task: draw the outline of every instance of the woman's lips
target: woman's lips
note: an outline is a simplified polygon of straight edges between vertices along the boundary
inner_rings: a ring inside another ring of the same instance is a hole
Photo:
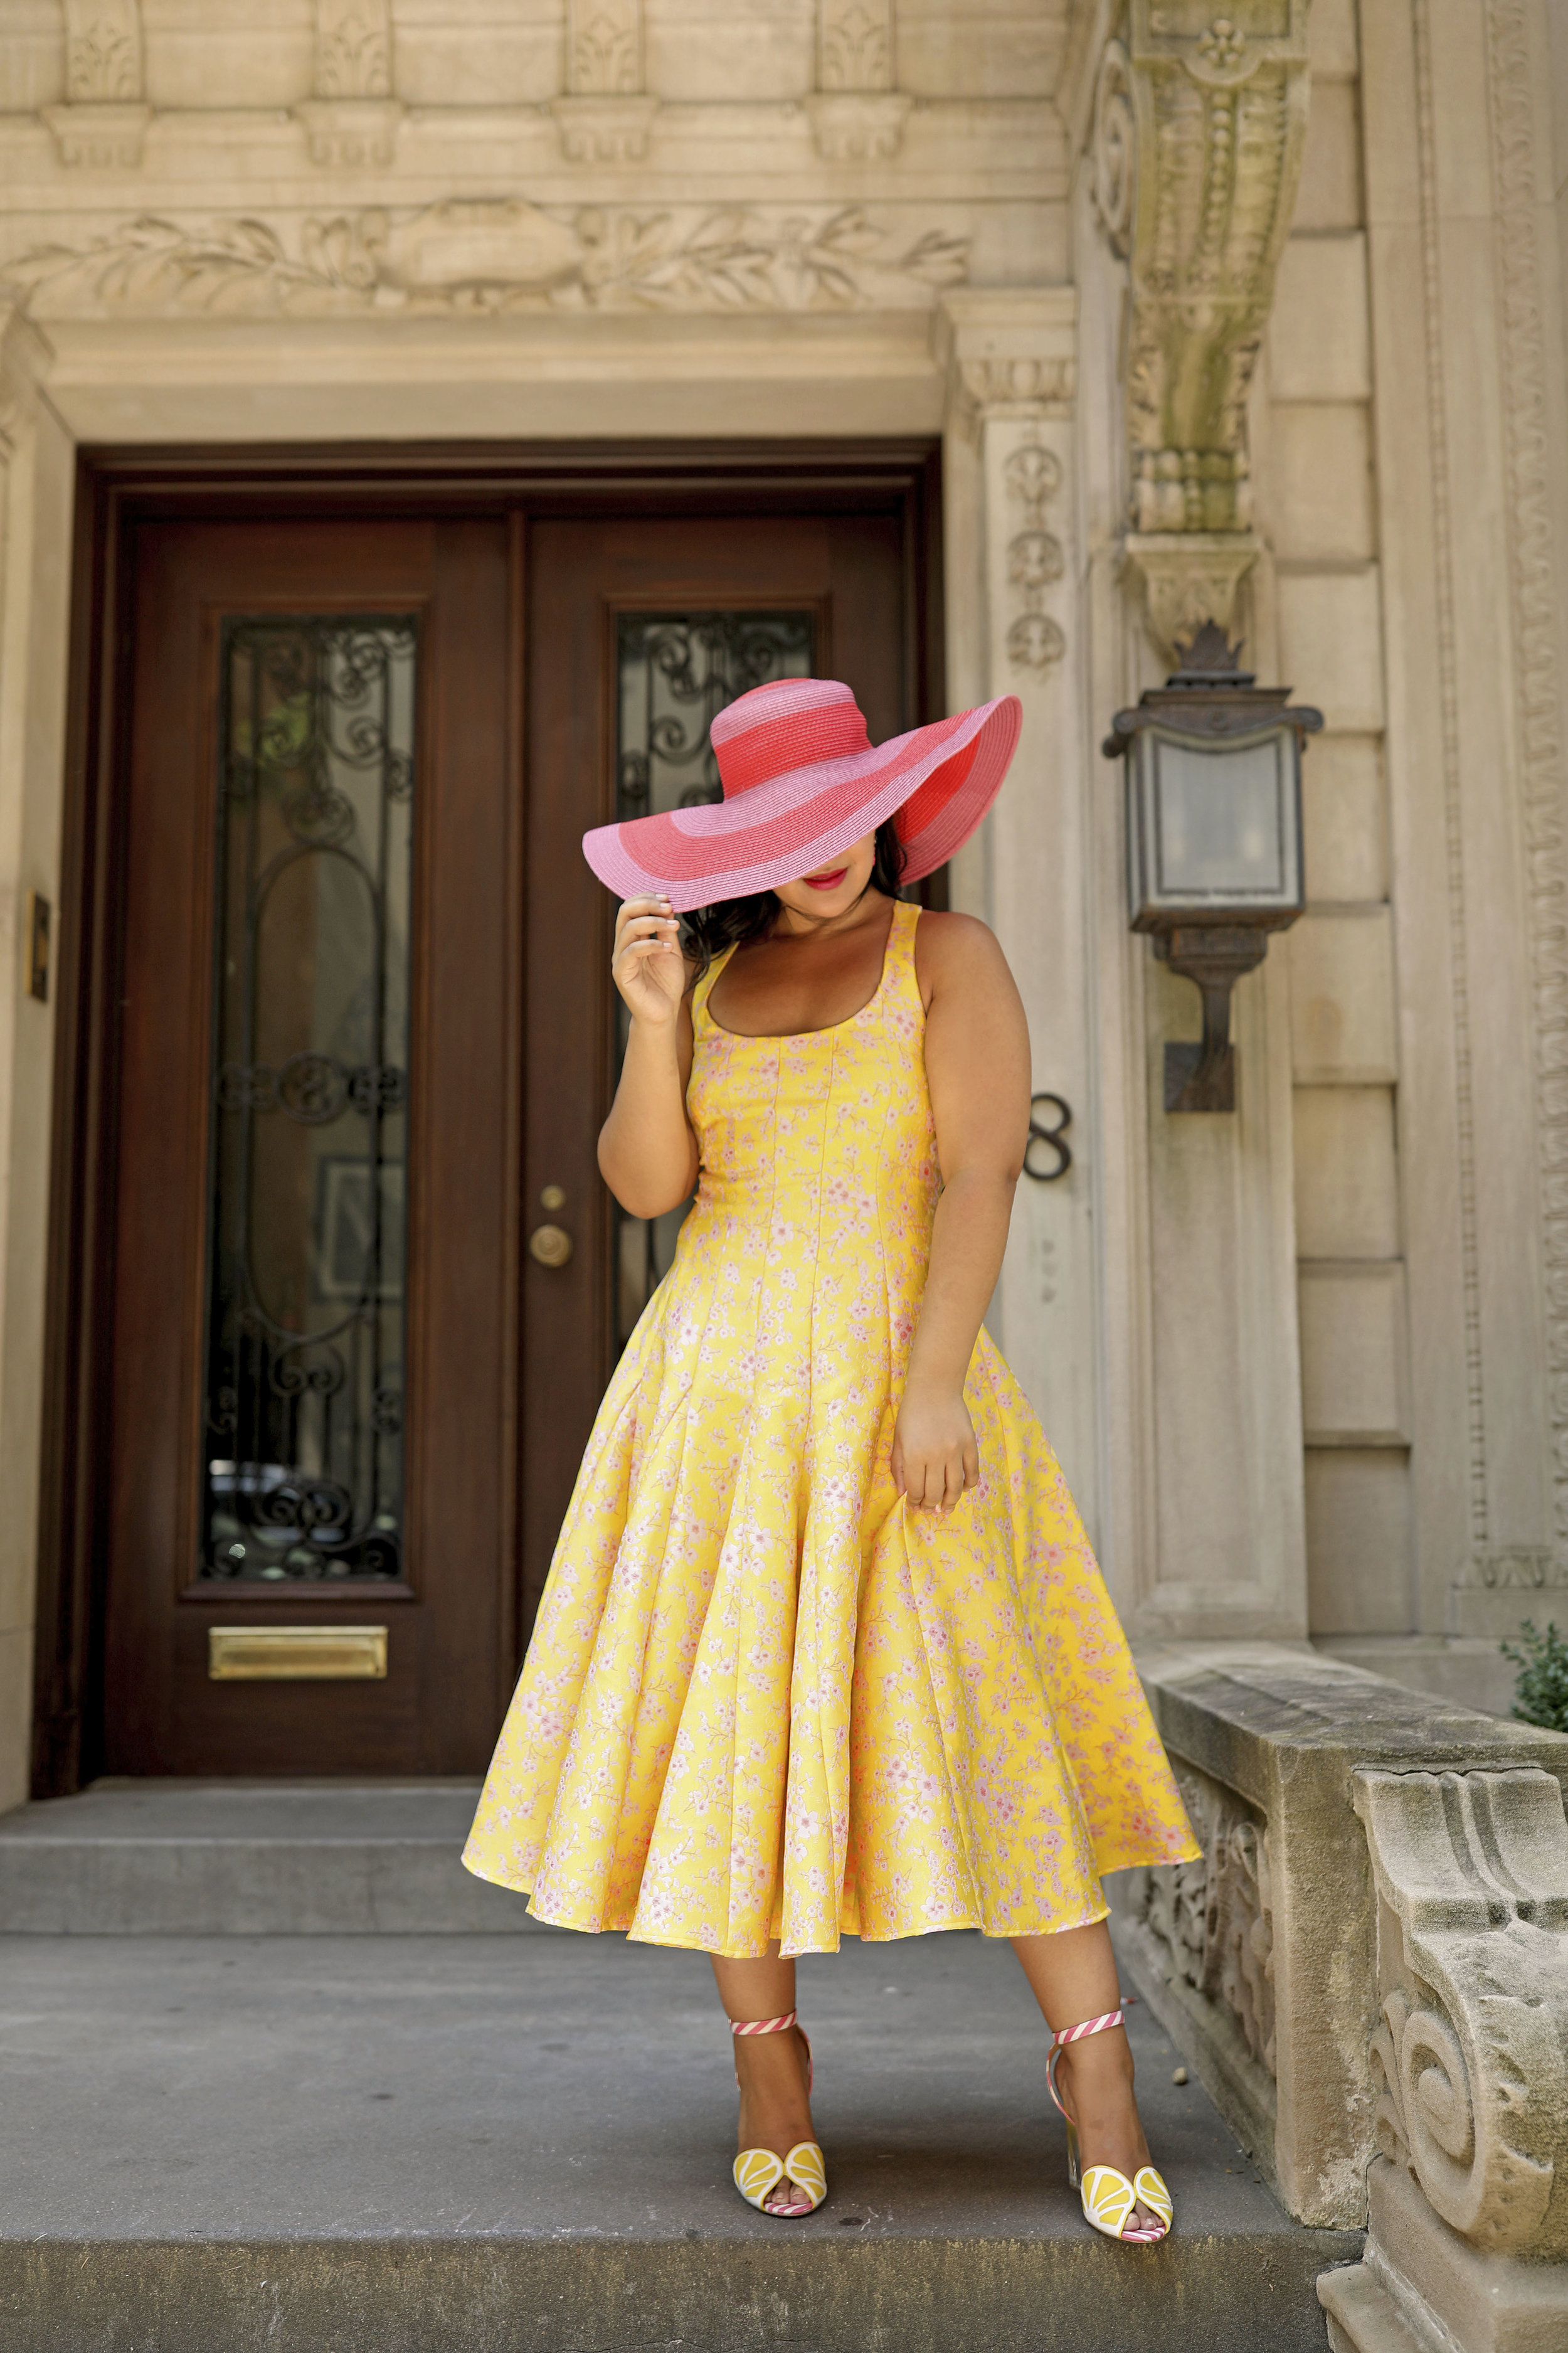
[[[826,892],[835,890],[842,883],[847,870],[843,868],[826,874],[811,875],[804,878],[808,887]]]

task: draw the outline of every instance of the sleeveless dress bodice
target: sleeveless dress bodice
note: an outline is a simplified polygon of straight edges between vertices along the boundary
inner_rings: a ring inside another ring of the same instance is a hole
[[[913,951],[919,909],[898,904],[876,993],[848,1021],[795,1037],[742,1037],[720,1029],[708,1008],[721,957],[693,991],[694,1056],[687,1098],[701,1172],[670,1271],[651,1299],[608,1387],[575,1487],[529,1651],[464,1855],[471,1871],[531,1894],[536,1917],[737,1957],[836,1949],[841,1930],[878,1938],[968,1926],[995,1936],[1049,1932],[1104,1916],[1101,1873],[1196,1853],[1183,1807],[1077,1512],[1036,1418],[984,1330],[964,1382],[982,1477],[946,1516],[909,1506],[894,1493],[888,1464],[941,1187]]]

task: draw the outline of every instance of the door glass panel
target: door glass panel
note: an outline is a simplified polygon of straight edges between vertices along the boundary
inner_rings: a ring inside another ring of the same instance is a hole
[[[620,615],[617,628],[617,817],[624,820],[721,799],[721,781],[708,731],[716,713],[745,691],[773,680],[813,675],[815,615],[808,610]],[[671,1263],[685,1204],[655,1220],[641,1220],[616,1210],[616,1347],[623,1347],[647,1300]],[[629,1028],[629,1016],[616,997],[616,1069]]]
[[[226,626],[217,865],[205,1389],[207,1435],[202,1577],[269,1580],[384,1579],[401,1575],[406,1144],[416,630],[412,619],[235,619]]]

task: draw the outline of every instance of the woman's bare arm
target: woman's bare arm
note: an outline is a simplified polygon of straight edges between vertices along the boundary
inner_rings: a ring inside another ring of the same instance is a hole
[[[697,1181],[699,1159],[696,1137],[686,1114],[685,1097],[694,1051],[687,967],[679,942],[679,925],[666,900],[645,896],[624,902],[617,917],[612,975],[632,1018],[622,1072],[611,1111],[600,1133],[597,1154],[601,1174],[625,1211],[649,1219],[677,1207],[689,1196]]]
[[[924,918],[918,933],[922,981],[930,979],[924,1054],[943,1185],[935,1217],[928,1275],[893,1442],[894,1485],[913,1503],[949,1510],[979,1475],[978,1451],[962,1389],[982,1321],[999,1273],[1028,1130],[1030,1063],[1027,1027],[1018,991],[998,944],[984,923],[950,915]]]

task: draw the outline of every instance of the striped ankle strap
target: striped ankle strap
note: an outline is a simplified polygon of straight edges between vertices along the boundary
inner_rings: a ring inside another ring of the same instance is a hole
[[[1123,2011],[1120,2008],[1113,2012],[1062,2029],[1055,2033],[1052,2046],[1054,2050],[1114,2027],[1123,2022]]]
[[[731,2033],[736,2036],[748,2036],[772,2033],[785,2031],[796,2023],[797,2012],[792,2010],[789,2013],[773,2019],[745,2021],[731,2021]]]
[[[1065,2028],[1054,2033],[1047,2056],[1047,2087],[1054,2104],[1065,2117],[1068,2114],[1058,2091],[1056,2081],[1056,2068],[1060,2051],[1076,2041],[1089,2037],[1121,2024],[1124,2011],[1120,2008],[1113,2012]]]

